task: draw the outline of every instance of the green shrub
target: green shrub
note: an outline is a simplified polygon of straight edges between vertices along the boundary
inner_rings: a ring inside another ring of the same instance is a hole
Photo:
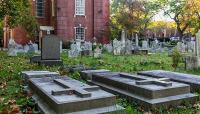
[[[174,69],[175,70],[176,70],[178,66],[181,61],[182,56],[178,49],[176,47],[173,51],[172,56],[172,66]]]

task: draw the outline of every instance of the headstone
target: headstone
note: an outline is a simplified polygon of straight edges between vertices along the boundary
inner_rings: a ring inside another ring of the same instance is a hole
[[[30,79],[29,84],[30,87],[34,94],[33,97],[41,110],[41,113],[46,114],[83,114],[112,113],[124,113],[124,109],[120,106],[115,104],[116,102],[116,97],[112,94],[109,93],[102,90],[97,86],[91,86],[78,81],[70,78],[68,77],[48,77],[44,78],[34,78]]]
[[[127,98],[132,100],[138,104],[144,107],[145,111],[153,108],[168,107],[180,105],[182,103],[186,101],[191,102],[195,102],[197,99],[197,95],[190,93],[190,86],[186,84],[170,81],[170,79],[166,78],[154,78],[146,76],[130,75],[132,74],[113,72],[106,72],[102,73],[97,73],[93,74],[92,79],[92,83],[102,87],[114,93],[118,93],[120,95],[127,97]]]
[[[35,59],[32,59],[32,58],[35,58],[35,57],[32,57],[30,60],[31,60],[31,62],[33,62],[33,63],[39,63],[39,64],[47,65],[47,66],[53,66],[53,65],[63,65],[63,63],[62,60],[60,60],[60,41],[59,38],[56,36],[55,35],[47,35],[47,36],[45,36],[44,38],[42,38],[41,58],[40,58],[41,60],[38,60],[38,56],[36,57],[37,59],[36,60]],[[34,61],[35,60],[35,61]]]
[[[126,44],[126,35],[125,30],[122,30],[121,37],[122,48],[125,48]]]
[[[136,34],[136,40],[135,38],[136,47],[139,47],[139,43],[138,34]]]
[[[114,39],[113,42],[113,51],[114,55],[120,55],[122,50],[122,43],[116,39]]]
[[[102,49],[98,48],[100,47],[98,45],[94,51],[94,58],[100,58],[102,54]]]
[[[200,66],[200,29],[199,31],[196,35],[196,39],[195,50],[195,55],[187,56],[185,60],[185,67],[186,69],[190,69],[199,68]]]
[[[60,53],[62,53],[63,48],[62,44],[63,46],[63,42],[61,41],[60,41]]]
[[[148,49],[148,42],[145,40],[143,40],[142,43],[142,49]]]
[[[42,39],[42,50],[41,55],[42,59],[47,60],[59,60],[60,58],[60,41],[57,36],[53,35],[48,35],[43,38]]]
[[[17,56],[17,53],[16,48],[17,44],[15,43],[14,39],[11,38],[9,41],[8,46],[8,56]]]
[[[126,47],[125,45],[126,49],[125,47],[126,53],[127,54],[132,54],[133,44],[134,43],[130,40],[126,40]]]
[[[70,58],[74,58],[78,57],[80,52],[76,43],[72,43],[70,47],[72,49],[68,51],[68,57]]]
[[[137,74],[142,75],[144,75],[157,78],[170,78],[171,80],[183,83],[189,84],[191,86],[191,90],[194,92],[200,92],[200,76],[189,74],[180,73],[167,71],[159,70],[153,70],[151,71],[142,71]]]
[[[113,51],[113,47],[111,43],[109,44],[105,44],[104,47],[107,51],[107,52],[112,53]]]

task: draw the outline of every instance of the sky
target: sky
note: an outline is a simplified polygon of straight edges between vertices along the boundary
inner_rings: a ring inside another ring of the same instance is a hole
[[[158,11],[158,14],[154,16],[153,20],[156,21],[173,21],[170,17],[166,16],[164,16],[164,11],[160,11],[159,13]]]

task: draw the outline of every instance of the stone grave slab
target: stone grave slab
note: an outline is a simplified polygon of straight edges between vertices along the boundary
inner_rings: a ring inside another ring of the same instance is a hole
[[[142,106],[147,110],[154,108],[158,108],[162,106],[167,107],[172,106],[176,106],[180,104],[185,101],[192,102],[196,101],[198,96],[191,93],[190,92],[190,86],[186,84],[170,81],[170,79],[166,78],[154,78],[145,76],[133,75],[125,73],[111,72],[105,72],[103,73],[97,73],[93,74],[91,83],[100,86],[105,89],[114,93],[124,96]]]
[[[95,73],[108,72],[110,72],[110,70],[101,69],[99,70],[87,70],[81,71],[80,75],[81,73],[81,78],[85,80],[91,80],[92,79],[92,75]]]
[[[21,75],[25,82],[25,84],[27,84],[29,79],[32,78],[41,78],[46,77],[59,76],[59,73],[55,72],[45,71],[23,71],[22,70]]]
[[[124,108],[115,104],[116,102],[116,96],[102,90],[97,86],[91,86],[78,81],[70,78],[68,77],[57,77],[55,78],[47,77],[45,78],[31,78],[29,82],[29,86],[33,92],[34,93],[33,97],[37,102],[40,109],[42,113],[47,114],[100,114],[115,113],[123,114],[124,112]]]
[[[200,76],[196,75],[188,74],[173,72],[161,70],[153,70],[149,71],[142,71],[137,74],[142,75],[144,75],[152,77],[161,78],[170,78],[171,80],[183,83],[189,84],[191,87],[191,91],[194,92],[200,92]]]

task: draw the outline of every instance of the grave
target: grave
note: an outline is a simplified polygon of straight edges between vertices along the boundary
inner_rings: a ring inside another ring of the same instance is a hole
[[[87,80],[92,80],[92,75],[95,73],[108,72],[110,72],[110,70],[101,69],[99,70],[87,70],[81,71],[81,73],[80,74],[82,79]]]
[[[61,59],[60,61],[60,41],[58,37],[54,35],[48,35],[43,38],[42,39],[42,45],[41,52],[41,56],[35,56],[31,58],[30,59],[31,62],[35,63],[39,63],[39,64],[51,66],[56,65],[62,65],[63,63]]]
[[[97,86],[91,86],[78,81],[70,78],[68,77],[59,77],[53,78],[48,77],[44,78],[34,78],[30,79],[29,84],[30,87],[34,94],[33,97],[37,103],[40,110],[43,114],[106,114],[110,113],[117,114],[124,114],[124,108],[118,105],[116,105],[116,96],[102,90]]]
[[[170,78],[171,80],[183,83],[188,84],[191,86],[191,91],[194,92],[200,92],[200,76],[197,75],[187,74],[180,73],[167,71],[161,70],[152,70],[150,71],[142,71],[137,74],[142,75],[144,75],[152,77],[161,78]]]
[[[29,79],[32,78],[39,78],[46,77],[59,76],[59,73],[47,71],[23,71],[22,70],[21,75],[24,80],[25,84],[27,84]]]
[[[196,43],[195,47],[196,45],[195,51],[195,55],[187,56],[185,59],[185,67],[186,69],[190,69],[199,68],[200,66],[200,29],[196,35]]]
[[[17,45],[15,41],[13,41],[15,40],[11,38],[9,41],[8,46],[8,56],[17,56],[17,52],[16,47]]]
[[[190,86],[186,84],[170,81],[170,79],[166,78],[154,78],[146,76],[130,75],[132,74],[113,72],[105,72],[103,73],[97,73],[93,74],[91,83],[92,83],[112,92],[126,97],[130,100],[132,100],[138,104],[144,107],[144,109],[148,110],[154,108],[175,106],[179,105],[184,102],[186,101],[191,102],[193,102],[197,100],[197,95],[190,93]]]

